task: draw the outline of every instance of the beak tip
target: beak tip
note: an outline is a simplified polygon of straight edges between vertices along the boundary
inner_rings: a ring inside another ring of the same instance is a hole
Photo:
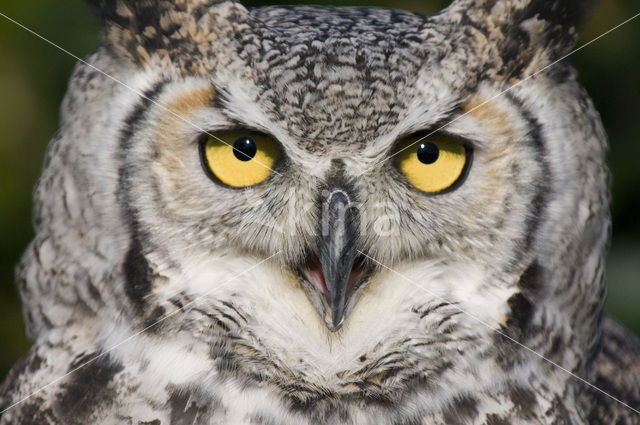
[[[324,322],[327,328],[331,332],[336,332],[341,329],[344,324],[345,320],[345,314],[342,312],[334,311],[328,310],[330,311],[326,311],[324,318]]]
[[[344,323],[344,320],[339,321],[337,324],[331,321],[325,321],[325,324],[327,328],[330,332],[334,333],[340,330],[342,327]]]

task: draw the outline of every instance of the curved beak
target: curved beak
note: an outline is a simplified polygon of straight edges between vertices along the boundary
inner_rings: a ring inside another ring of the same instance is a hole
[[[322,215],[322,231],[319,237],[320,262],[327,290],[326,299],[330,312],[330,322],[326,324],[330,330],[334,331],[340,328],[345,320],[349,278],[354,264],[357,252],[356,244],[357,234],[357,227],[354,210],[351,205],[351,201],[345,192],[336,189],[329,196],[328,200],[324,203]]]
[[[320,232],[317,242],[318,250],[318,258],[311,258],[301,270],[310,284],[306,289],[312,303],[324,321],[328,329],[333,332],[340,329],[355,303],[353,295],[364,280],[366,274],[363,262],[359,259],[357,246],[358,234],[358,221],[357,212],[349,196],[344,190],[334,189],[323,202],[322,208]]]

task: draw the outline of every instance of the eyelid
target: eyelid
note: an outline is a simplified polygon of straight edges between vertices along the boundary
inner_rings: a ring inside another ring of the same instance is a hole
[[[254,135],[268,138],[275,142],[284,153],[283,146],[277,138],[271,134],[254,128],[241,126],[242,125],[232,126],[224,125],[226,126],[214,127],[210,127],[196,137],[195,140],[198,144],[208,137],[211,137],[215,139],[220,138],[220,135],[235,134]]]
[[[400,135],[396,140],[393,146],[391,153],[392,157],[398,154],[405,149],[409,149],[409,145],[405,146],[408,139],[416,138],[415,144],[431,139],[446,139],[462,142],[466,150],[470,153],[482,145],[476,140],[453,133],[441,130],[435,130],[425,129]],[[419,142],[418,139],[424,139]]]
[[[222,127],[212,129],[207,131],[207,133],[222,134],[235,134],[237,133],[249,135],[257,135],[263,137],[267,137],[276,140],[274,136],[266,132],[253,128],[249,127],[237,126],[229,127],[231,126],[220,126]]]

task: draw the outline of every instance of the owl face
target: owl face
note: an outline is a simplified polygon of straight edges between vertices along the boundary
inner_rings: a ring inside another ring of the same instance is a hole
[[[308,401],[324,393],[393,397],[394,391],[413,381],[444,388],[466,375],[465,386],[509,379],[509,369],[536,361],[496,341],[495,329],[510,333],[545,354],[552,349],[553,340],[579,321],[578,308],[560,308],[565,299],[600,307],[599,289],[576,291],[584,262],[598,261],[605,239],[606,189],[591,176],[606,174],[598,153],[604,148],[601,130],[589,117],[594,113],[567,64],[518,84],[521,79],[557,58],[568,46],[573,23],[548,20],[532,9],[513,5],[494,11],[460,2],[431,19],[406,12],[367,9],[267,8],[248,10],[233,2],[186,2],[184,7],[161,1],[154,4],[157,21],[146,30],[138,19],[152,2],[122,2],[120,10],[103,5],[110,45],[97,55],[128,87],[104,80],[109,99],[92,94],[74,100],[121,111],[94,125],[90,142],[100,171],[94,177],[107,183],[104,226],[121,236],[111,255],[124,272],[117,284],[127,299],[121,318],[132,328],[188,305],[181,314],[162,323],[157,333],[189,333],[193,343],[208,347],[209,357],[226,360],[218,373],[241,370],[249,379],[267,380],[283,389],[296,385],[295,398]],[[495,357],[495,367],[477,368],[477,358]],[[580,348],[592,343],[588,332],[571,343]],[[511,48],[516,35],[522,49]],[[567,221],[567,210],[578,218]]]
[[[535,140],[535,125],[518,111],[518,100],[502,99],[480,111],[467,112],[499,91],[487,88],[470,95],[465,79],[448,82],[446,67],[438,61],[442,54],[453,47],[413,37],[449,27],[409,13],[353,10],[338,12],[304,9],[259,9],[246,17],[254,24],[249,34],[260,41],[232,46],[242,50],[222,72],[213,69],[210,78],[193,77],[159,82],[153,88],[156,104],[151,105],[132,134],[123,168],[131,192],[128,199],[142,228],[160,226],[150,237],[154,245],[176,247],[174,241],[183,240],[185,254],[267,257],[277,252],[283,268],[298,276],[331,331],[340,328],[354,304],[357,287],[364,287],[382,263],[395,268],[397,260],[466,263],[482,267],[497,286],[512,284],[502,273],[522,272],[521,258],[510,258],[530,241],[536,226],[527,225],[529,207],[542,190],[539,183],[545,167]],[[249,156],[238,158],[235,142],[250,143]],[[420,149],[436,148],[435,159],[419,159]],[[437,132],[439,126],[458,117],[463,118]],[[495,246],[501,246],[500,262],[495,261]],[[293,22],[309,20],[303,31]],[[255,45],[268,45],[266,52]],[[343,24],[332,24],[339,16]]]

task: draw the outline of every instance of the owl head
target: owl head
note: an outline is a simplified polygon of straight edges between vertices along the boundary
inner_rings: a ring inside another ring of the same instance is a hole
[[[246,8],[234,1],[194,0],[94,1],[104,23],[106,43],[77,67],[63,105],[61,130],[52,142],[36,196],[36,237],[22,262],[21,275],[29,330],[34,337],[81,322],[92,340],[105,348],[124,334],[153,325],[146,338],[175,338],[216,365],[217,374],[241,374],[249,382],[268,382],[301,402],[328,396],[362,394],[375,399],[392,398],[411,381],[440,394],[467,385],[496,385],[532,373],[541,360],[505,338],[504,334],[571,370],[581,370],[593,345],[604,293],[603,252],[608,236],[607,173],[604,162],[605,139],[599,119],[564,56],[573,45],[585,3],[572,0],[459,0],[434,17],[384,9],[296,7]],[[445,395],[424,402],[439,404]],[[479,360],[493,359],[479,368]]]

